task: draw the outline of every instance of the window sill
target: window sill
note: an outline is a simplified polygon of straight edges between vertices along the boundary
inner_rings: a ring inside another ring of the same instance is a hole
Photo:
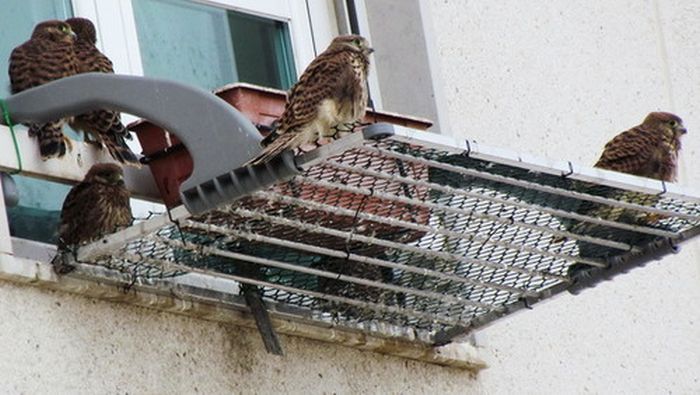
[[[47,258],[56,250],[54,246],[22,239],[12,238],[15,255],[0,254],[0,280],[8,281],[76,294],[88,297],[117,302],[179,314],[195,318],[255,328],[255,322],[250,314],[243,298],[232,294],[231,282],[210,276],[194,274],[144,283],[133,284],[126,294],[123,289],[131,284],[126,275],[93,265],[80,265],[76,271],[66,276],[56,276]],[[480,357],[476,347],[465,343],[455,343],[441,347],[435,347],[412,341],[370,334],[360,328],[321,323],[317,320],[306,320],[296,311],[291,311],[290,307],[269,302],[269,311],[276,331],[281,334],[300,337],[439,365],[464,369],[475,373],[488,366]]]

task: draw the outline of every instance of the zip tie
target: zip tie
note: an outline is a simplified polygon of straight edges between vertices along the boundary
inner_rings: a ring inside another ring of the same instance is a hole
[[[15,171],[8,174],[17,174],[22,172],[23,168],[21,155],[18,142],[17,140],[16,133],[14,129],[14,125],[11,119],[5,100],[0,99],[0,107],[3,114],[3,118],[5,122],[9,128],[11,134],[16,155],[18,164],[18,169]]]

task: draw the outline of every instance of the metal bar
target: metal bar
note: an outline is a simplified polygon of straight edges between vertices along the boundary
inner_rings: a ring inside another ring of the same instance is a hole
[[[59,160],[41,160],[36,139],[29,137],[24,126],[16,125],[16,136],[22,161],[22,170],[21,175],[29,177],[67,184],[75,184],[81,181],[88,170],[94,163],[116,163],[106,150],[98,150],[93,145],[78,141],[72,141],[73,149]],[[132,193],[133,198],[143,199],[154,202],[163,202],[150,170],[145,168],[139,169],[129,166],[124,166],[125,184]],[[17,159],[9,129],[4,126],[0,126],[0,171],[15,173],[19,168]]]
[[[527,203],[518,202],[490,196],[442,185],[421,181],[407,179],[400,182],[409,183],[418,186],[423,186],[435,189],[446,193],[491,201],[498,203],[522,208],[530,210],[534,209],[553,216],[568,218],[604,226],[662,237],[677,237],[676,233],[653,228],[612,221],[570,212]],[[325,164],[334,165],[335,161],[330,161]],[[359,169],[354,169],[355,172],[362,173]],[[592,238],[589,236],[585,236],[579,235],[579,237]]]
[[[356,173],[398,183],[402,183],[418,187],[422,187],[456,195],[461,195],[494,202],[500,204],[525,208],[530,210],[538,206],[530,206],[524,203],[510,201],[473,192],[465,191],[442,185],[418,180],[413,180],[403,176],[396,176],[368,169],[349,166],[330,159],[324,164],[344,171]],[[479,213],[472,209],[467,209],[459,208],[471,216],[536,231],[543,233],[550,233],[554,235],[587,242],[599,245],[626,251],[633,250],[635,247],[625,243],[612,241],[595,237],[580,235],[565,231],[561,231],[550,227],[536,225],[492,215]]]
[[[339,258],[346,258],[351,261],[375,265],[377,266],[400,270],[417,274],[484,288],[490,288],[515,294],[530,295],[535,295],[536,293],[528,290],[515,287],[505,286],[488,282],[477,281],[456,275],[444,273],[439,271],[402,264],[401,264],[337,250],[280,239],[253,233],[239,231],[215,225],[199,223],[189,220],[183,226],[225,235],[231,238],[243,238],[249,241],[263,242],[268,244]]]
[[[290,264],[274,260],[223,250],[208,246],[202,246],[191,243],[184,243],[178,240],[174,240],[159,236],[153,236],[154,239],[170,246],[174,246],[209,255],[214,255],[261,265],[307,274],[373,287],[399,293],[411,294],[422,297],[434,299],[443,302],[456,304],[473,308],[480,308],[492,311],[495,307],[487,304],[476,302],[462,298],[444,294],[404,287],[337,273],[330,272],[323,270],[310,268],[299,265]]]
[[[611,265],[605,269],[592,269],[588,276],[576,279],[572,284],[558,284],[541,291],[539,295],[533,298],[523,298],[516,303],[504,305],[504,310],[486,313],[471,320],[467,326],[439,332],[434,336],[434,340],[438,345],[447,343],[455,337],[477,329],[481,329],[501,317],[521,310],[530,309],[536,303],[566,291],[576,295],[586,288],[591,288],[600,282],[612,279],[614,277],[653,260],[657,260],[671,253],[677,253],[679,245],[692,239],[700,234],[700,225],[681,233],[679,238],[674,240],[668,239],[662,239],[654,241],[640,248],[642,252],[635,254],[626,254],[620,257],[610,258]]]
[[[465,257],[443,252],[427,250],[416,247],[358,234],[353,234],[352,239],[363,243],[372,244],[403,251],[436,258],[452,260],[468,264],[477,265],[497,270],[502,270],[540,277],[546,279],[568,282],[570,280],[566,277],[543,272],[499,264],[490,263],[483,260]],[[308,232],[325,234],[336,237],[343,238],[348,238],[349,233],[330,228],[308,224],[299,221],[291,220],[281,217],[273,216],[263,213],[240,208],[236,208],[231,210],[237,214],[245,217],[254,218],[259,218],[274,223],[298,228]]]
[[[414,310],[370,302],[362,302],[354,299],[317,292],[265,281],[253,279],[246,277],[216,272],[216,277],[237,281],[237,282],[275,289],[295,294],[305,295],[310,297],[328,300],[334,302],[347,304],[383,313],[387,312],[420,319],[430,322],[436,322],[450,326],[464,324],[457,320],[447,318]],[[121,255],[122,258],[132,261],[144,261],[173,270],[177,270],[208,275],[213,275],[213,272],[188,266],[146,257],[136,254],[126,253]]]
[[[565,174],[571,179],[654,195],[662,193],[666,197],[700,203],[700,191],[680,187],[675,184],[668,184],[662,185],[661,181],[602,169],[577,165],[570,162],[541,158],[522,153],[481,144],[471,140],[457,139],[445,135],[429,134],[407,127],[393,124],[394,134],[392,140],[402,143],[410,144],[443,151],[453,154],[463,154],[468,151],[469,157],[477,159],[532,171],[559,176]]]
[[[80,247],[77,253],[77,261],[88,261],[97,257],[107,255],[123,247],[128,243],[143,237],[167,225],[173,224],[173,222],[187,218],[191,215],[184,206],[178,206],[170,211],[170,216],[166,213],[133,225],[127,228],[106,236],[87,245]]]
[[[465,325],[460,327],[456,326],[443,330],[437,332],[433,337],[434,346],[440,346],[451,342],[455,337],[469,333],[477,329],[482,329],[499,318],[519,311],[531,309],[533,305],[538,302],[549,298],[566,290],[569,284],[561,283],[549,288],[542,290],[538,296],[533,298],[522,298],[515,302],[503,305],[503,311],[498,311],[488,312],[473,318]]]
[[[600,282],[610,279],[633,268],[641,266],[653,260],[658,260],[669,254],[674,254],[678,252],[680,244],[684,243],[700,234],[700,225],[680,233],[680,238],[674,240],[668,239],[660,239],[649,243],[641,248],[641,252],[633,254],[626,254],[622,256],[616,256],[609,259],[609,266],[604,269],[591,269],[591,271],[576,277],[571,286],[566,288],[570,293],[575,294],[586,288],[594,286]]]
[[[435,209],[465,215],[470,215],[465,210],[443,206],[433,203],[425,202],[400,196],[374,191],[368,189],[348,186],[343,184],[314,179],[304,176],[299,176],[297,179],[307,183],[336,190],[346,191],[351,193],[377,197],[384,199],[403,203],[430,209]],[[465,238],[471,240],[485,244],[493,244],[508,249],[554,258],[586,263],[592,266],[601,267],[605,265],[597,261],[575,256],[555,253],[544,249],[522,245],[516,245],[512,243],[496,240],[486,239],[475,235]],[[510,225],[511,221],[504,223]]]
[[[584,200],[611,206],[667,216],[680,218],[691,221],[700,221],[700,216],[690,215],[662,209],[626,202],[578,192],[570,191],[558,188],[531,182],[525,181],[465,168],[414,156],[399,153],[386,149],[365,145],[361,149],[367,151],[398,159],[425,165],[456,173],[529,189],[537,190],[542,192]]]
[[[280,201],[289,203],[335,214],[353,216],[371,221],[388,225],[406,228],[428,233],[439,234],[445,236],[471,241],[476,238],[472,235],[453,231],[439,227],[433,227],[385,217],[360,211],[360,212],[343,208],[315,202],[292,197],[274,192],[259,192],[255,194],[262,197],[268,196]],[[610,242],[611,246],[604,243],[596,243],[626,251],[633,250],[633,246],[623,243]],[[518,222],[498,217],[494,217],[493,222],[497,222],[506,225],[511,225]],[[537,226],[533,224],[533,228],[524,225],[524,229],[539,230]],[[493,217],[488,215],[482,215],[485,217]],[[482,217],[479,215],[473,215],[476,217]],[[373,196],[380,196],[375,193]]]
[[[354,132],[337,140],[300,155],[295,158],[295,160],[297,167],[303,170],[307,170],[326,160],[327,158],[339,155],[348,150],[361,147],[364,144],[365,140],[363,133],[359,132]]]

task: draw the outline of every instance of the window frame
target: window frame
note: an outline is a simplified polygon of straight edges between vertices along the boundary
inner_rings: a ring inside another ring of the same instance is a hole
[[[309,2],[310,17],[306,9],[306,2],[297,0],[188,0],[195,3],[204,4],[272,19],[287,23],[294,55],[294,63],[298,76],[315,56],[314,43],[328,43],[338,32],[334,17],[327,12],[332,11],[325,2]],[[109,55],[114,64],[115,72],[125,74],[143,76],[143,68],[135,19],[131,0],[72,0],[74,15],[89,18],[95,22],[98,33],[98,47]],[[110,30],[110,35],[101,34],[102,30]],[[310,19],[313,26],[308,25]]]
[[[323,51],[334,37],[347,28],[348,21],[338,21],[335,2],[329,1],[297,0],[187,0],[195,3],[204,4],[272,19],[287,23],[291,42],[296,73],[298,77],[317,54]],[[98,32],[98,47],[111,57],[116,73],[143,76],[143,68],[132,0],[72,0],[74,15],[86,17],[94,21]],[[375,109],[383,109],[376,67],[373,62],[370,66],[369,85]],[[372,43],[365,4],[365,0],[355,0],[360,31]],[[102,30],[110,30],[109,36],[101,34]],[[132,121],[136,118],[126,116],[125,121]]]

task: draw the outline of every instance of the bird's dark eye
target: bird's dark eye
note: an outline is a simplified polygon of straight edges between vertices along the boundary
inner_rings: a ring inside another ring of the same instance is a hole
[[[678,124],[677,123],[675,120],[671,120],[670,122],[669,120],[669,125],[673,127],[674,127]]]
[[[354,44],[358,46],[361,46],[361,40],[357,39],[355,41],[354,39]]]

